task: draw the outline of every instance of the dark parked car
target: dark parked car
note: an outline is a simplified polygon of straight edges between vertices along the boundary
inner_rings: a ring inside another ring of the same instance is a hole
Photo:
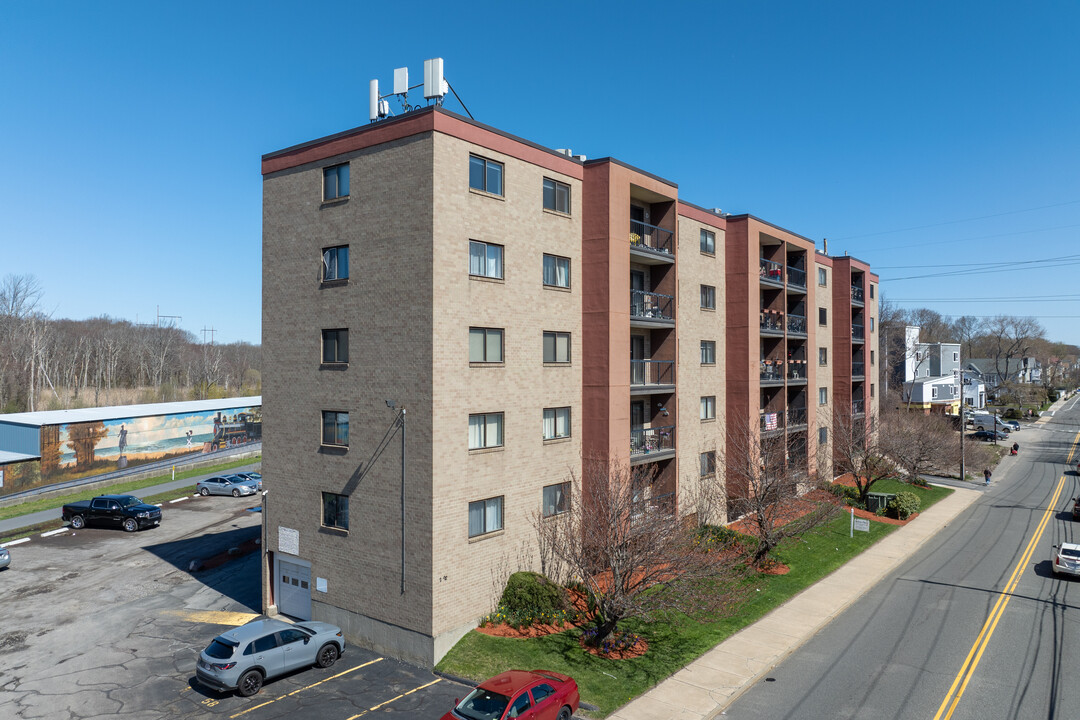
[[[62,506],[62,519],[70,524],[72,528],[79,529],[91,524],[107,526],[121,527],[130,533],[145,527],[152,527],[160,524],[162,515],[160,507],[143,503],[139,498],[128,495],[102,495],[87,501],[79,501]]]
[[[974,433],[972,438],[986,441],[997,440],[1003,440],[1007,439],[1007,435],[1002,432],[996,432],[988,430],[979,430]]]
[[[535,720],[569,720],[579,706],[579,692],[576,682],[569,676],[546,670],[509,670],[482,683],[441,718],[444,720],[504,720],[508,718],[531,718]]]
[[[1072,520],[1080,520],[1080,498],[1076,498],[1073,505],[1072,510]]]

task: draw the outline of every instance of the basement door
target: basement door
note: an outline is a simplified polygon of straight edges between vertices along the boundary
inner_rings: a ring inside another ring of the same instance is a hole
[[[311,620],[311,610],[310,567],[278,558],[278,570],[276,574],[276,596],[278,612],[302,620]]]

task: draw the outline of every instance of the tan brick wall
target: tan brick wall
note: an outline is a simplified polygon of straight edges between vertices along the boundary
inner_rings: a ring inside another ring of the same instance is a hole
[[[879,280],[871,278],[867,273],[866,306],[868,317],[872,319],[873,328],[870,333],[865,352],[866,364],[866,382],[872,386],[873,395],[868,398],[868,414],[878,417],[882,389],[879,382],[879,346],[880,335],[878,307],[880,290]],[[869,362],[870,350],[874,350],[875,362],[872,366]],[[869,295],[871,286],[873,289],[873,299]]]
[[[833,345],[833,336],[830,327],[818,326],[818,309],[825,308],[830,323],[835,322],[835,317],[832,299],[832,287],[834,282],[833,269],[829,264],[814,262],[811,266],[808,284],[812,283],[815,290],[815,306],[808,321],[818,327],[815,339],[815,347],[811,349],[811,355],[809,359],[816,371],[814,385],[808,388],[808,416],[809,428],[816,441],[821,426],[828,428],[828,447],[817,449],[816,464],[824,479],[832,480],[833,404],[834,393],[833,382],[833,369],[836,358]],[[819,365],[818,348],[826,348],[828,365],[824,367]],[[819,390],[823,386],[827,389],[828,403],[823,406],[819,404]],[[824,269],[826,273],[826,285],[820,285],[818,279],[818,268]]]

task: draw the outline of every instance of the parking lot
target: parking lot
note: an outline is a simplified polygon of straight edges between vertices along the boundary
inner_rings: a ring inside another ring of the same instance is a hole
[[[439,718],[467,689],[423,670],[351,645],[330,669],[311,668],[268,682],[259,694],[247,699],[202,688],[193,680],[196,655],[218,632],[256,617],[260,609],[259,553],[246,554],[213,569],[189,572],[190,563],[215,556],[260,535],[262,514],[248,510],[258,503],[252,498],[210,497],[164,505],[162,526],[132,534],[117,530],[92,528],[53,535],[12,547],[12,567],[0,572],[0,718],[178,718],[210,716],[254,720],[284,717],[348,720],[361,717]]]

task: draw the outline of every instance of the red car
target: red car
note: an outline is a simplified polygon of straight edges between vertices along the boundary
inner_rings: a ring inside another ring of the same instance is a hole
[[[525,720],[569,720],[579,706],[579,692],[576,682],[568,676],[547,670],[511,670],[500,674],[482,683],[452,709],[444,715],[441,720],[503,720],[513,718]]]

